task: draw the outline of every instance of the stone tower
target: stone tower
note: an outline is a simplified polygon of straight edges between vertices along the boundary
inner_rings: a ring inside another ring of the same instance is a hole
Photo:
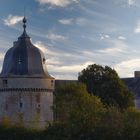
[[[31,127],[46,127],[44,126],[48,123],[47,122],[53,121],[53,112],[52,108],[53,102],[54,78],[50,76],[48,72],[46,67],[45,58],[42,52],[38,48],[33,45],[29,37],[26,32],[26,19],[24,16],[23,21],[23,29],[24,29],[22,34],[14,44],[7,52],[4,59],[2,71],[0,75],[0,121],[2,121],[6,119],[9,119],[12,123],[17,124],[23,124],[24,126]]]

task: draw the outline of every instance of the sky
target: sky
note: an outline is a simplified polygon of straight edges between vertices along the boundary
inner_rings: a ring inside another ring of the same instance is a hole
[[[78,73],[91,64],[95,63],[104,66],[109,66],[117,71],[117,72],[121,78],[128,77],[133,77],[135,71],[140,71],[140,0],[23,0],[25,1],[17,0],[0,0],[0,66],[0,70],[2,67],[4,56],[6,52],[23,32],[22,20],[25,13],[27,20],[27,34],[31,37],[32,43],[43,51],[46,57],[46,63],[48,70],[51,75],[57,79],[68,79],[70,80],[77,79]]]

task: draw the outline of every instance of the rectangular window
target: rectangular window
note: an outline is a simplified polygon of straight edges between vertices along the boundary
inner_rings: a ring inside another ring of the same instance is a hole
[[[39,92],[36,96],[36,102],[39,103],[40,103],[40,96]]]
[[[19,105],[20,107],[21,109],[23,107],[23,103],[21,101]]]
[[[40,113],[41,106],[39,102],[37,105],[36,112],[37,110],[37,114],[41,114]]]
[[[3,87],[7,87],[8,83],[8,81],[9,80],[5,79],[3,81]]]

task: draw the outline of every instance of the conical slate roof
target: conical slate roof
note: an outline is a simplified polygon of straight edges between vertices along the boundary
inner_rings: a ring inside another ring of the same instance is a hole
[[[27,35],[26,31],[26,27],[25,22],[26,24],[26,18],[24,17],[23,21],[24,25],[23,26],[24,30],[22,35],[20,36],[16,42],[14,42],[14,46],[8,50],[5,56],[2,70],[1,75],[2,77],[13,76],[23,76],[40,77],[50,77],[47,71],[47,70],[45,62],[45,58],[41,50],[34,46],[31,41],[29,36]]]

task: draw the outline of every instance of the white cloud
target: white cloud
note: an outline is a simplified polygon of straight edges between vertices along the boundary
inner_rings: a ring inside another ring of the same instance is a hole
[[[57,56],[58,54],[56,52],[52,51],[49,49],[48,50],[49,47],[48,46],[43,44],[41,41],[37,41],[36,43],[35,41],[35,46],[37,47],[45,54],[53,56]]]
[[[53,74],[53,78],[54,76],[56,80],[77,80],[78,74],[75,76],[72,74],[73,75],[68,74],[70,75],[66,74]]]
[[[74,20],[75,19],[72,18],[68,19],[62,19],[58,20],[59,22],[60,23],[65,25],[69,25],[73,24]]]
[[[139,70],[140,70],[140,59],[139,58],[137,59],[133,59],[125,61],[123,61],[120,63],[116,65],[115,64],[115,69],[118,73],[120,77],[134,77],[134,71]]]
[[[122,36],[118,36],[118,39],[121,40],[126,40],[126,37]]]
[[[52,65],[48,65],[48,67],[49,71],[57,73],[65,73],[66,74],[67,72],[68,75],[73,73],[77,73],[81,71],[89,65],[92,64],[94,64],[94,62],[88,61],[88,62],[81,64],[75,65],[77,64],[73,65],[68,65],[62,66],[58,65],[60,66]]]
[[[61,65],[63,63],[59,61],[58,58],[54,57],[47,59],[46,64],[49,65]]]
[[[4,24],[8,26],[11,26],[16,24],[22,20],[23,18],[23,16],[14,16],[10,14],[11,15],[7,15],[9,16],[5,19],[4,20]]]
[[[47,48],[45,46],[41,41],[37,41],[35,44],[35,46],[39,48],[43,53],[46,53],[47,52]]]
[[[114,3],[118,5],[118,4],[122,6],[123,8],[127,6],[127,7],[130,6],[128,7],[136,6],[136,0],[118,0],[113,2],[116,2]]]
[[[100,39],[102,40],[110,38],[111,37],[107,34],[100,34]]]
[[[93,51],[89,51],[86,50],[82,51],[82,54],[86,56],[95,56],[96,55]]]
[[[35,44],[35,46],[41,50],[47,57],[46,61],[46,65],[59,65],[63,63],[61,62],[60,62],[58,58],[60,54],[57,53],[47,48],[50,48],[42,42],[41,41],[37,41]]]
[[[4,59],[5,54],[6,53],[2,52],[0,54],[0,72],[2,70],[2,66]]]
[[[135,33],[140,33],[140,19],[137,23],[137,24],[134,30]]]
[[[80,17],[76,18],[62,19],[58,20],[59,23],[66,25],[70,25],[75,24],[83,26],[83,25],[87,25],[89,21],[85,18]]]
[[[50,32],[47,34],[47,38],[51,40],[52,41],[63,41],[67,39],[67,37],[57,34],[53,33],[54,32]]]
[[[115,54],[122,53],[126,51],[127,46],[123,41],[119,40],[111,40],[111,39],[107,41],[110,46],[113,46],[105,49],[99,50],[96,52],[103,53],[112,55]]]
[[[110,38],[110,36],[109,35],[105,35],[106,38]]]
[[[0,61],[3,61],[5,53],[0,53]]]
[[[76,3],[80,0],[35,0],[38,2],[42,5],[51,4],[49,5],[55,6],[64,7],[74,2],[75,3]]]
[[[105,53],[109,53],[111,54],[114,53],[112,54],[117,53],[123,52],[123,49],[118,47],[114,48],[107,48],[103,50],[99,50],[98,52]]]
[[[129,6],[131,6],[135,5],[135,0],[129,0],[127,1]]]
[[[85,18],[80,17],[76,19],[75,18],[75,23],[78,25],[84,26],[85,25],[86,26],[91,24],[91,20],[89,20]]]

